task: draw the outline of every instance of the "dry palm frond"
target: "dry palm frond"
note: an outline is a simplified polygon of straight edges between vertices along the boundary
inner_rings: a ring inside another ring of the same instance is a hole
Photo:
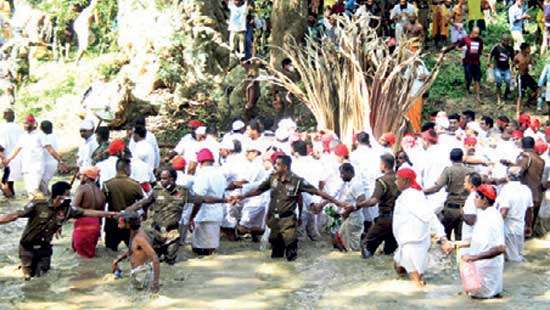
[[[336,132],[345,143],[350,143],[354,132],[365,130],[372,132],[376,138],[386,131],[398,132],[406,125],[406,114],[416,99],[428,89],[434,81],[442,61],[441,55],[431,73],[427,71],[423,74],[421,69],[424,65],[418,52],[412,52],[410,48],[412,42],[404,42],[392,52],[374,30],[365,26],[367,22],[364,18],[351,20],[345,17],[337,19],[337,38],[336,43],[326,38],[319,42],[307,36],[305,45],[299,44],[291,37],[283,50],[287,57],[291,59],[302,80],[295,82],[278,69],[266,63],[270,73],[269,79],[275,84],[283,87],[309,108],[315,117],[319,128],[327,129]]]

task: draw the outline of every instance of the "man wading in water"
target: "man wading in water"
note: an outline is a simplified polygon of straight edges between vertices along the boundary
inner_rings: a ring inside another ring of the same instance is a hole
[[[25,279],[28,280],[32,277],[39,276],[46,273],[50,268],[52,252],[52,241],[53,237],[61,228],[64,223],[71,218],[92,217],[114,217],[119,213],[91,210],[87,210],[72,206],[70,199],[67,198],[71,187],[69,183],[65,182],[57,182],[51,187],[52,197],[48,200],[42,197],[35,198],[22,210],[6,215],[0,216],[0,224],[6,224],[21,218],[28,218],[27,224],[20,240],[19,255]]]
[[[123,211],[120,215],[118,222],[118,228],[123,229],[130,230],[130,237],[129,250],[113,261],[112,266],[113,273],[120,272],[118,265],[119,262],[129,257],[131,266],[130,276],[132,285],[137,289],[147,289],[155,293],[159,291],[160,264],[159,259],[154,250],[149,239],[143,230],[140,229],[141,223],[139,214],[134,211]]]

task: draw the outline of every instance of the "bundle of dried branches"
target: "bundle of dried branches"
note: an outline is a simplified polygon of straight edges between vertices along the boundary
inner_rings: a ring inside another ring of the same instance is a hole
[[[285,88],[302,102],[311,110],[317,121],[318,127],[336,132],[346,144],[351,142],[353,133],[363,130],[371,131],[376,138],[386,131],[402,133],[406,125],[406,115],[418,96],[422,96],[434,81],[442,61],[442,54],[430,72],[425,69],[419,51],[414,51],[415,41],[403,42],[392,53],[382,38],[378,37],[375,30],[365,26],[368,21],[361,19],[349,19],[341,16],[337,21],[334,34],[331,38],[327,37],[319,42],[307,36],[305,45],[298,44],[293,38],[289,38],[283,51],[292,61],[302,80],[294,82],[279,69],[266,63],[270,73],[269,79],[274,83]]]

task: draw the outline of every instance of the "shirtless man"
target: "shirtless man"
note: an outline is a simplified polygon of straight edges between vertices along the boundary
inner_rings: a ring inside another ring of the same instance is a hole
[[[405,33],[408,39],[416,39],[422,41],[424,38],[424,30],[423,26],[419,23],[417,19],[417,15],[414,13],[409,16],[409,22],[410,23],[405,26]]]
[[[112,266],[113,273],[120,272],[118,265],[119,262],[129,257],[131,266],[130,276],[132,285],[137,289],[148,289],[155,293],[159,291],[160,264],[159,259],[153,248],[149,239],[143,230],[140,229],[141,223],[139,214],[134,211],[124,211],[119,218],[118,225],[119,229],[130,229],[130,242],[129,250],[113,261]]]
[[[538,85],[531,75],[529,73],[530,67],[534,65],[533,57],[530,54],[531,51],[528,43],[522,43],[520,46],[520,53],[517,54],[514,59],[514,65],[518,74],[518,100],[517,102],[518,108],[521,103],[521,99],[524,91],[528,88],[530,88],[532,92],[532,95],[530,99],[536,99],[538,95]]]
[[[79,171],[81,182],[80,186],[76,190],[73,206],[88,210],[104,210],[106,200],[103,193],[95,183],[99,177],[99,168],[92,167],[82,167]],[[79,255],[90,258],[95,256],[95,252],[98,239],[100,235],[101,223],[98,218],[90,217],[83,217],[78,219],[74,222],[74,226],[72,240],[72,247]]]

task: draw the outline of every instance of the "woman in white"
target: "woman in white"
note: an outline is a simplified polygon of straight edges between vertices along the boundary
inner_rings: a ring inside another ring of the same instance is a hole
[[[431,243],[431,232],[434,232],[440,243],[443,251],[447,253],[451,252],[453,248],[451,244],[446,240],[444,229],[432,209],[426,207],[428,203],[426,198],[420,187],[416,182],[416,174],[411,168],[403,168],[398,171],[396,182],[397,186],[401,192],[395,203],[392,228],[396,240],[398,244],[398,248],[395,253],[394,258],[396,271],[401,275],[408,274],[409,278],[419,287],[424,286],[423,275],[427,267],[428,261],[428,253]]]
[[[503,274],[505,245],[504,230],[504,223],[501,215],[493,205],[496,199],[496,191],[492,186],[484,184],[477,188],[476,193],[475,204],[478,210],[476,222],[473,230],[471,242],[461,241],[461,247],[469,247],[466,255],[462,255],[462,260],[466,262],[474,262],[481,279],[481,288],[476,292],[469,295],[476,298],[491,298],[499,295],[502,291]]]

